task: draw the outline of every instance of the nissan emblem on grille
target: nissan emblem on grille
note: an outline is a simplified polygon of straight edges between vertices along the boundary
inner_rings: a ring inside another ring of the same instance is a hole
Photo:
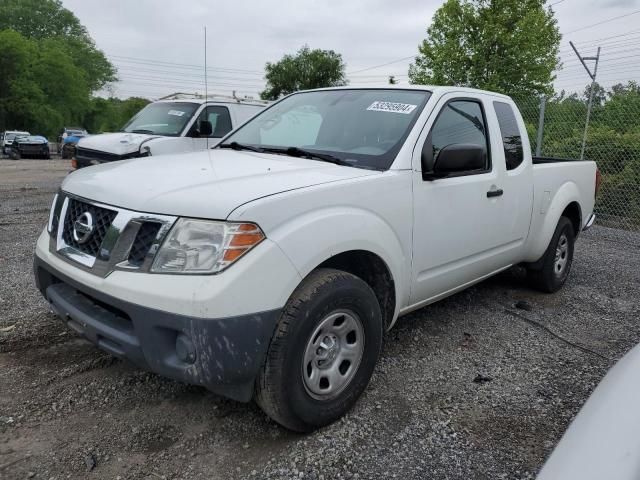
[[[94,223],[93,216],[88,211],[84,211],[76,220],[73,225],[73,237],[79,244],[83,244],[88,241],[92,234],[94,230]]]

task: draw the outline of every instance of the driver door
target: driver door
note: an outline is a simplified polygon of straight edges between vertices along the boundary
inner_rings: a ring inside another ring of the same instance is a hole
[[[495,148],[488,132],[493,130],[488,121],[487,110],[482,96],[448,94],[441,99],[421,135],[413,156],[414,225],[413,242],[413,286],[411,296],[411,304],[426,304],[450,293],[502,267],[500,252],[506,246],[502,231],[500,211],[502,199],[498,194],[500,182],[504,175],[504,166],[493,161],[491,153]],[[424,179],[422,173],[422,157],[423,147],[432,150],[431,160],[436,161],[438,153],[445,147],[457,144],[480,145],[486,152],[485,168],[471,171],[460,171],[450,174],[446,178]]]

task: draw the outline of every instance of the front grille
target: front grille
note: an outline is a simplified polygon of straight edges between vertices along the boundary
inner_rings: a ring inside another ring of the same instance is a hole
[[[61,195],[58,195],[56,202],[56,205],[54,205],[52,214],[51,233],[50,231],[51,236],[55,238],[57,234],[60,218],[60,212],[59,205],[61,202]]]
[[[103,278],[115,270],[125,270],[129,272],[147,272],[151,266],[144,260],[155,254],[154,248],[159,245],[176,220],[174,216],[138,212],[110,205],[96,204],[91,201],[59,192],[58,200],[53,207],[52,232],[49,244],[49,250],[78,267]],[[85,240],[82,244],[74,238],[74,228],[79,239]],[[93,228],[88,228],[92,222]]]
[[[117,214],[115,211],[82,202],[73,198],[69,198],[66,216],[64,221],[63,230],[63,239],[66,244],[82,252],[92,256],[97,257],[106,234]],[[75,221],[85,212],[89,212],[93,218],[94,229],[89,238],[86,242],[82,244],[75,240],[73,233]]]
[[[144,222],[140,228],[132,246],[129,255],[128,260],[130,264],[140,267],[143,263],[145,258],[149,251],[162,225],[156,222]]]
[[[19,147],[20,152],[24,154],[38,154],[45,151],[46,149],[47,148],[43,145],[39,144],[30,145],[26,144],[21,144]]]

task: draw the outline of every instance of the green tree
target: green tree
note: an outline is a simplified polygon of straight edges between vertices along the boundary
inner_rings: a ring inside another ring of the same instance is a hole
[[[278,62],[274,63],[268,62],[265,66],[265,77],[267,81],[266,89],[260,94],[263,99],[272,100],[299,90],[346,85],[345,65],[340,54],[330,50],[311,49],[305,45],[294,55],[287,54]]]
[[[35,115],[38,105],[45,100],[43,92],[31,71],[32,62],[39,52],[36,44],[13,30],[0,31],[0,85],[0,131],[9,128],[15,128],[26,129]]]
[[[76,65],[81,68],[89,89],[93,92],[101,88],[109,82],[116,80],[116,73],[115,69],[102,52],[98,50],[86,29],[72,12],[62,6],[61,0],[1,0],[0,5],[0,30],[9,29],[13,30],[32,40],[41,41],[47,39],[59,39],[59,44],[73,60]]]
[[[602,106],[607,98],[607,94],[605,89],[597,82],[593,86],[593,106]],[[591,93],[591,82],[585,86],[583,93],[583,97],[588,101]]]
[[[551,9],[544,6],[546,0],[447,0],[436,12],[427,32],[428,36],[419,47],[419,54],[409,69],[410,82],[416,84],[438,84],[476,87],[518,96],[552,92],[553,72],[558,64],[558,53],[561,36]]]
[[[40,40],[30,39],[13,30],[0,30],[0,104],[0,130],[11,128],[18,128],[53,137],[65,125],[82,123],[83,118],[90,105],[90,87],[83,69],[77,65],[67,51],[65,45],[55,38],[48,38]]]
[[[596,162],[602,175],[602,186],[596,202],[596,213],[600,221],[615,227],[640,226],[640,86],[635,82],[631,81],[626,84],[617,84],[606,91],[603,99],[603,90],[598,88],[587,135],[585,158]],[[580,93],[567,95],[565,91],[549,99],[546,105],[542,151],[543,155],[573,158],[578,158],[580,154],[586,116],[588,88]],[[536,138],[538,118],[538,99],[531,98],[518,100],[532,141]]]
[[[92,99],[91,104],[82,122],[85,127],[92,133],[100,133],[120,130],[131,117],[149,103],[149,100],[138,97],[131,97],[125,100],[114,98],[97,98]]]

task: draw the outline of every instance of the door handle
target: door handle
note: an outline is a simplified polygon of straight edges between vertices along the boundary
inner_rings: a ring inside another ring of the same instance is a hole
[[[503,191],[502,189],[495,189],[497,190],[492,190],[488,191],[486,195],[489,198],[502,196],[504,192]]]

